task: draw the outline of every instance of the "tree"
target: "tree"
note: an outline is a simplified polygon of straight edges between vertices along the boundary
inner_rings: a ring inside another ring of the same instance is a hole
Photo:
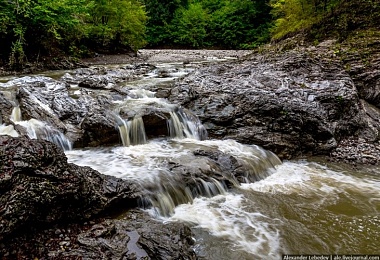
[[[133,50],[136,51],[145,45],[145,26],[147,19],[146,13],[141,3],[135,0],[96,0],[89,3],[89,16],[90,18],[87,22],[88,40],[94,47],[103,49],[112,49],[114,50],[121,47],[129,47]]]
[[[155,46],[172,44],[170,25],[178,8],[187,8],[188,4],[188,0],[143,0],[145,5],[147,14],[149,18],[147,25],[147,40],[150,46]]]
[[[204,46],[204,40],[206,36],[206,26],[208,19],[208,15],[199,2],[194,4],[190,4],[187,9],[183,8],[178,9],[173,20],[171,29],[173,34],[174,42],[183,45],[191,46],[197,48]]]
[[[223,2],[225,4],[211,14],[211,19],[209,27],[209,33],[214,43],[230,48],[254,47],[257,45],[269,40],[269,28],[271,19],[270,8],[264,0],[257,1],[241,0],[232,0]]]
[[[101,49],[109,51],[114,51],[119,48],[136,50],[145,45],[145,26],[147,18],[143,5],[137,0],[7,0],[0,2],[0,53],[3,64],[7,61],[11,66],[20,67],[27,60],[37,60],[41,56],[49,56],[54,57],[67,54],[82,56],[90,49],[96,50]]]

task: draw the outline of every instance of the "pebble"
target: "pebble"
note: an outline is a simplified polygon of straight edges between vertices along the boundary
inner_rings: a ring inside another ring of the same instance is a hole
[[[58,244],[61,246],[69,246],[70,244],[70,242],[64,241],[63,241]]]

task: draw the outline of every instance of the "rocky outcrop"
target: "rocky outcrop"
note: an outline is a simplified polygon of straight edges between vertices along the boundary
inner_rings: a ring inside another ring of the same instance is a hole
[[[358,91],[360,97],[380,109],[380,33],[377,31],[368,31],[360,32],[348,39],[347,41],[340,44],[338,54],[341,58],[344,64],[346,70],[352,78]]]
[[[112,177],[102,175],[88,167],[80,167],[73,164],[67,163],[67,159],[63,151],[53,144],[45,141],[30,140],[26,138],[14,138],[7,136],[0,136],[0,240],[12,233],[20,230],[31,224],[36,226],[66,220],[82,220],[98,215],[106,210],[122,204],[124,209],[135,207],[141,192],[139,185]]]
[[[0,108],[1,106],[0,115],[0,124],[5,123],[9,124],[10,123],[9,116],[14,106],[6,96],[5,96],[6,94],[11,95],[10,92],[6,92],[4,93],[0,91]]]
[[[121,259],[198,259],[191,247],[194,243],[190,229],[186,225],[179,223],[164,223],[153,219],[148,213],[135,209],[127,212],[115,219],[100,219],[78,223],[64,224],[55,225],[39,232],[29,232],[8,240],[4,243],[0,240],[0,255],[5,259]]]
[[[209,136],[215,138],[231,138],[244,143],[260,145],[274,152],[283,158],[290,158],[303,154],[328,154],[337,147],[340,140],[348,136],[360,136],[373,141],[379,139],[378,133],[379,125],[371,127],[368,123],[369,118],[363,110],[363,106],[354,82],[337,59],[315,58],[313,52],[304,49],[281,53],[261,54],[253,55],[242,62],[221,64],[203,68],[198,70],[175,85],[171,92],[170,101],[177,102],[195,112],[200,118],[209,132]]]
[[[133,210],[128,212],[118,219],[108,220],[92,226],[89,230],[77,235],[78,247],[74,249],[70,246],[66,247],[66,253],[60,250],[49,252],[49,256],[54,257],[65,257],[89,259],[196,259],[195,254],[191,247],[194,242],[191,236],[191,232],[189,228],[183,224],[177,223],[170,223],[164,224],[154,219],[146,213],[139,210]]]
[[[152,65],[142,63],[137,65],[127,65],[108,68],[100,67],[78,69],[69,73],[64,74],[59,80],[43,76],[30,76],[19,78],[0,84],[5,89],[4,94],[0,92],[0,101],[4,108],[1,112],[6,124],[12,123],[9,118],[13,107],[19,104],[23,120],[37,119],[46,123],[51,127],[64,133],[72,142],[74,147],[109,145],[121,142],[117,128],[118,121],[115,117],[115,112],[118,108],[118,104],[128,97],[136,98],[136,94],[127,87],[120,86],[120,83],[135,80],[156,68]],[[144,109],[139,107],[138,116],[143,116],[147,118],[146,125],[149,130],[148,136],[155,136],[168,135],[165,118],[154,112],[154,107],[148,106]],[[121,115],[125,119],[134,118],[133,109],[127,113]],[[27,133],[19,125],[22,134]]]

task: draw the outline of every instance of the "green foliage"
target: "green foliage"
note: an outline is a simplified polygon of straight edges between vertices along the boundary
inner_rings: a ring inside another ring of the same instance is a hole
[[[206,26],[208,19],[208,15],[200,3],[196,3],[194,4],[190,4],[188,8],[180,8],[176,11],[175,16],[172,22],[172,30],[173,34],[174,42],[183,45],[185,45],[197,48],[203,46],[203,43],[206,36]]]
[[[260,44],[269,40],[269,33],[268,29],[270,23],[269,6],[266,5],[266,1],[235,0],[236,1],[224,1],[223,6],[212,13],[209,30],[214,44],[221,43],[220,46],[231,48],[246,48],[255,47]]]
[[[42,55],[55,56],[66,53],[74,54],[78,50],[82,54],[88,53],[87,49],[93,49],[113,50],[119,47],[136,51],[145,44],[144,34],[147,17],[143,5],[137,0],[15,0],[13,1],[0,1],[0,60],[8,59],[10,66],[22,66],[27,58],[31,60],[35,59]]]
[[[146,0],[145,2],[148,14],[150,18],[147,29],[148,33],[148,41],[151,46],[169,45],[186,46],[195,48],[208,47],[241,48],[251,48],[269,40],[269,28],[271,20],[270,7],[267,0],[191,0],[182,4],[178,1],[171,1],[163,3],[151,0]],[[172,7],[171,12],[168,12],[168,6]]]
[[[137,1],[115,0],[98,0],[91,3],[89,9],[89,18],[87,27],[87,33],[93,44],[105,48],[114,48],[118,46],[128,46],[132,48],[132,50],[136,51],[145,45],[145,26],[147,18],[142,5]]]
[[[308,33],[312,41],[319,40],[332,35],[338,38],[343,39],[347,37],[349,33],[358,29],[362,29],[374,27],[378,27],[380,19],[380,5],[378,0],[271,0],[270,4],[272,8],[272,13],[275,19],[274,25],[271,30],[273,39],[280,39],[297,32],[304,31]]]
[[[188,4],[188,0],[164,0],[166,1],[158,0],[144,0],[143,2],[146,8],[147,14],[149,18],[147,25],[147,40],[150,46],[165,45],[172,43],[170,30],[171,24],[177,9],[183,8],[187,8]]]
[[[306,0],[272,0],[271,5],[273,9],[272,14],[277,18],[275,22],[272,30],[273,38],[278,39],[292,32],[294,32],[302,28],[310,26],[312,23],[314,18],[312,6],[310,2]]]

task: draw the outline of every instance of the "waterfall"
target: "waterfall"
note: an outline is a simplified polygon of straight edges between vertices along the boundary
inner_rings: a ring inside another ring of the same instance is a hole
[[[17,137],[20,135],[15,130],[13,125],[9,125],[1,124],[0,127],[0,135],[8,135],[13,137]]]
[[[8,135],[14,137],[18,137],[19,135],[16,130],[15,130],[13,125],[10,125],[2,124],[2,119],[0,115],[0,135]],[[12,109],[11,117],[10,115],[10,117],[11,121],[16,122],[20,121],[21,119],[21,112],[19,106],[17,106]]]
[[[207,139],[207,132],[205,128],[197,117],[189,111],[184,109],[174,109],[171,105],[169,112],[169,119],[167,119],[167,125],[169,136],[172,138],[176,138],[181,139],[186,138],[198,140],[203,140]],[[114,114],[116,123],[122,142],[124,146],[143,144],[147,144],[147,139],[144,122],[142,116],[135,116],[131,119],[127,121],[123,119],[118,114]]]
[[[128,123],[130,130],[130,136],[131,144],[134,145],[141,144],[145,144],[147,141],[143,119],[139,116],[138,116],[136,117],[135,117],[131,120]]]
[[[14,122],[14,123],[18,122],[22,120],[21,114],[21,110],[19,106],[15,106],[12,110],[11,117],[10,115],[10,120]]]
[[[139,116],[135,117],[131,120],[127,121],[123,119],[119,116],[115,115],[119,132],[123,145],[124,146],[136,145],[141,144],[145,144],[147,141],[143,119]]]
[[[127,146],[131,145],[129,135],[129,131],[127,123],[123,120],[121,125],[118,125],[118,127],[121,139],[122,139],[123,146]]]
[[[179,181],[172,181],[161,185],[158,191],[154,192],[144,199],[145,202],[143,206],[148,206],[152,205],[158,212],[162,216],[169,216],[173,214],[175,207],[181,204],[192,203],[195,198],[200,196],[211,197],[221,194],[225,194],[227,189],[223,183],[213,178],[207,181],[200,178],[196,179],[193,187],[189,187],[184,185]]]
[[[170,118],[168,121],[168,125],[170,136],[173,138],[178,138],[180,139],[185,137],[187,138],[199,140],[203,140],[207,139],[207,131],[198,118],[198,117],[186,109],[179,108],[177,111],[170,111]]]
[[[31,119],[26,121],[22,121],[21,110],[19,106],[13,108],[10,118],[15,124],[22,126],[25,128],[27,136],[31,139],[42,139],[53,143],[65,150],[72,150],[72,144],[62,132],[47,124],[46,123],[36,119]],[[18,133],[14,129],[13,125],[8,126],[0,126],[0,134],[6,134],[15,137],[19,137]]]
[[[184,128],[184,127],[182,123],[179,118],[178,114],[173,111],[171,111],[170,114],[171,118],[168,120],[169,132],[171,137],[174,138],[184,138],[183,132]]]
[[[64,150],[70,150],[72,149],[72,145],[71,143],[63,133],[57,129],[56,129],[42,121],[35,119],[31,119],[27,121],[20,121],[15,123],[18,124],[22,126],[26,129],[27,133],[27,136],[31,139],[41,139],[52,142],[53,143],[60,147]]]
[[[143,144],[147,144],[147,136],[145,130],[146,125],[144,125],[143,118],[149,120],[148,123],[154,122],[152,129],[147,129],[150,137],[153,127],[157,127],[159,134],[156,136],[161,136],[167,134],[172,138],[182,139],[187,138],[199,140],[203,140],[207,139],[207,131],[198,118],[198,117],[188,110],[180,107],[177,105],[169,103],[166,99],[155,97],[155,92],[145,89],[136,88],[128,90],[128,96],[125,100],[115,102],[116,106],[114,111],[117,127],[124,146]],[[122,117],[127,118],[133,118],[126,122]]]

